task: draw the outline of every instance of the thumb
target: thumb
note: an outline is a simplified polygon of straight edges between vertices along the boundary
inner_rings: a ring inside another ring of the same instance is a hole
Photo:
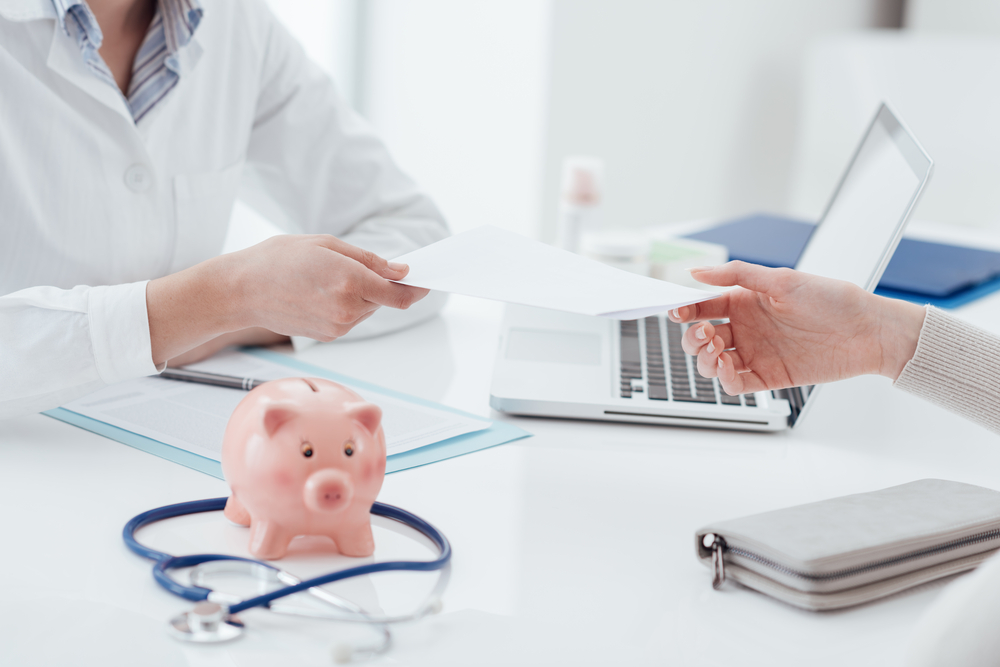
[[[695,280],[709,285],[720,286],[740,286],[750,290],[777,296],[788,291],[790,278],[794,275],[794,271],[786,268],[778,269],[765,267],[740,261],[732,261],[725,264],[713,267],[701,267],[690,270],[692,276]]]

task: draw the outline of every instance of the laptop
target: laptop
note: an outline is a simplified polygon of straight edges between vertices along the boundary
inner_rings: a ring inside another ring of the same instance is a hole
[[[661,314],[637,320],[619,321],[515,305],[506,306],[491,387],[490,405],[498,411],[521,415],[762,431],[782,430],[798,424],[816,399],[816,387],[802,387],[734,396],[725,395],[717,381],[698,375],[693,359],[681,351],[680,340],[687,326],[674,323]],[[794,268],[805,272],[849,281],[872,292],[895,250],[907,222],[931,174],[933,162],[904,122],[883,102],[870,123]]]

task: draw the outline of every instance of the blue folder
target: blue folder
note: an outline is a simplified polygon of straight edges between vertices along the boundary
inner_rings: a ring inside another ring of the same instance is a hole
[[[933,305],[944,308],[955,308],[1000,289],[1000,253],[971,247],[928,242],[904,238],[900,242],[876,289],[876,293],[884,296]],[[690,238],[728,246],[730,258],[771,267],[794,267],[814,227],[812,223],[773,215],[757,214],[721,224],[705,231],[689,235]]]
[[[481,431],[461,435],[430,445],[388,456],[386,472],[391,473],[428,464],[528,437],[530,433],[510,424],[494,421],[490,427]],[[224,479],[220,462],[79,414],[63,408],[56,408],[43,414],[220,479]],[[347,377],[275,352],[259,349],[243,349],[248,353],[300,370],[307,376],[324,378],[392,396],[417,404],[445,410],[469,417],[480,418],[456,409]]]

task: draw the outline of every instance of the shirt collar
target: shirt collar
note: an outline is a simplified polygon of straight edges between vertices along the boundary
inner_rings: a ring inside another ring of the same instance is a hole
[[[163,13],[164,31],[168,49],[172,53],[176,53],[190,42],[201,21],[203,14],[203,10],[198,0],[158,0],[161,12]]]
[[[163,14],[164,34],[169,52],[176,53],[190,42],[202,19],[203,9],[197,0],[158,0],[159,10]],[[51,0],[60,26],[68,35],[67,17],[71,10],[90,40],[96,48],[100,48],[103,36],[95,18],[84,0]]]
[[[71,37],[70,27],[67,23],[72,11],[72,17],[95,48],[99,49],[103,41],[103,34],[92,12],[83,0],[52,0],[56,13],[57,21],[62,30]]]

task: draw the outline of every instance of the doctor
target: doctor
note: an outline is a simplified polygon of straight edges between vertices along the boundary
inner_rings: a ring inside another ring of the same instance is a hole
[[[448,229],[436,207],[394,163],[372,130],[340,100],[331,82],[259,0],[149,0],[0,0],[0,296],[0,418],[51,408],[111,383],[156,373],[167,361],[190,362],[227,344],[272,343],[294,334],[327,341],[342,336],[384,306],[406,310],[427,292],[389,282],[404,276],[407,268],[384,260],[443,238]],[[238,253],[219,256],[236,195],[270,219],[301,235],[278,237]],[[405,315],[365,323],[370,334],[428,317],[442,302],[429,299]]]

